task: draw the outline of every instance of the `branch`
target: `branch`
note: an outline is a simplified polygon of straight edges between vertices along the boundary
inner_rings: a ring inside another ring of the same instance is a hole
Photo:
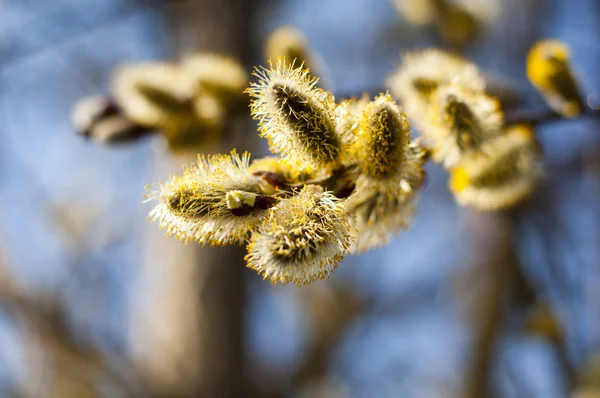
[[[600,100],[595,94],[590,94],[587,101],[582,113],[571,118],[562,115],[549,108],[539,109],[518,108],[505,111],[505,125],[526,124],[532,124],[536,126],[547,124],[559,121],[589,117],[600,118]],[[381,87],[368,87],[363,89],[350,92],[340,92],[335,94],[336,98],[342,99],[346,98],[359,97],[365,93],[372,97],[381,93],[385,93],[388,89]]]
[[[517,109],[507,112],[505,116],[505,125],[512,125],[525,123],[528,124],[532,124],[537,126],[565,120],[582,118],[587,117],[593,117],[600,118],[600,109],[589,107],[585,107],[582,113],[571,118],[562,115],[548,108],[546,109]]]

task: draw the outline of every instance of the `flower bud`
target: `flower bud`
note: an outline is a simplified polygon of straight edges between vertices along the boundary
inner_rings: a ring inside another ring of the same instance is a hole
[[[405,147],[404,160],[401,167],[395,174],[383,179],[374,178],[366,174],[359,175],[353,193],[344,201],[346,212],[349,218],[355,238],[355,244],[350,248],[350,253],[364,252],[385,245],[393,235],[409,227],[414,209],[414,203],[419,189],[423,186],[425,175],[423,168],[424,154],[416,143],[412,142]]]
[[[274,60],[280,58],[284,59],[289,65],[293,64],[298,66],[301,65],[310,71],[311,75],[323,78],[324,66],[319,57],[309,46],[307,41],[303,33],[297,29],[291,26],[281,26],[273,31],[269,36],[266,43],[265,50],[266,59],[270,59]]]
[[[488,153],[471,152],[461,157],[460,162],[450,170],[450,187],[456,199],[460,204],[473,206],[483,210],[492,210],[510,207],[516,204],[531,194],[541,173],[539,162],[539,151],[532,127],[528,125],[517,125],[507,128],[504,134],[489,140],[489,149]]]
[[[434,94],[440,87],[452,84],[457,85],[474,92],[484,92],[486,84],[484,79],[477,66],[458,56],[441,50],[431,49],[404,54],[401,66],[387,79],[386,84],[390,89],[393,95],[399,99],[405,112],[412,123],[426,140],[434,138],[429,136],[427,128],[429,124],[430,110]]]
[[[345,149],[355,147],[359,131],[359,123],[364,110],[370,102],[368,95],[364,94],[359,98],[353,98],[347,99],[338,104],[335,109],[336,127]],[[342,160],[348,162],[353,162],[354,153],[343,153],[342,155],[350,158]]]
[[[249,155],[245,154],[241,157],[233,151],[230,155],[219,155],[199,158],[198,164],[189,168],[180,176],[172,176],[169,181],[147,195],[150,200],[158,200],[159,204],[151,211],[149,218],[159,221],[160,227],[166,229],[169,235],[175,235],[185,242],[192,240],[202,244],[220,245],[242,243],[259,224],[269,208],[273,207],[278,199],[269,195],[275,191],[263,179],[252,175],[248,169],[249,163]]]
[[[530,81],[540,92],[552,108],[554,110],[564,116],[569,117],[574,117],[581,113],[584,107],[575,76],[571,68],[570,61],[570,51],[567,45],[557,40],[543,40],[534,45],[530,51],[527,58],[527,74]]]
[[[408,121],[393,98],[388,94],[382,94],[366,106],[360,118],[358,133],[354,151],[361,167],[362,173],[375,179],[395,178],[405,165],[407,147],[410,142],[410,129]]]
[[[451,45],[460,46],[467,44],[473,39],[483,23],[493,19],[498,15],[498,0],[488,0],[484,1],[474,0],[392,0],[399,14],[408,22],[415,25],[432,25],[437,28],[442,38]]]
[[[113,80],[113,92],[117,102],[130,119],[142,125],[152,127],[161,127],[176,115],[188,113],[192,110],[190,100],[192,94],[189,86],[177,66],[165,63],[147,63],[143,64],[121,66],[115,73]]]
[[[283,200],[271,210],[258,231],[254,233],[247,248],[248,252],[246,259],[249,267],[257,271],[273,283],[286,283],[293,282],[299,285],[308,284],[317,279],[323,279],[334,271],[351,243],[348,222],[339,201],[329,193],[324,193],[307,186],[291,198]]]
[[[430,118],[430,124],[427,129],[433,149],[433,160],[444,164],[447,168],[457,163],[462,155],[470,151],[483,152],[490,137],[494,137],[500,134],[504,120],[499,101],[480,92],[471,92],[458,85],[451,85],[438,89],[432,103]]]
[[[72,123],[78,133],[94,141],[110,144],[121,143],[135,141],[145,136],[152,134],[154,130],[137,124],[130,120],[124,115],[116,104],[108,98],[103,96],[92,96],[84,98],[76,103],[73,107],[71,115]]]
[[[466,45],[474,39],[481,28],[481,22],[470,12],[466,9],[455,4],[445,2],[445,6],[440,11],[437,26],[439,32],[442,38],[451,45],[459,47]]]
[[[222,102],[227,103],[242,95],[249,78],[248,74],[242,64],[234,58],[229,56],[205,52],[196,54],[184,59],[181,65],[182,72],[190,82],[196,93],[207,93],[217,97]]]
[[[259,82],[253,83],[247,91],[253,99],[251,105],[251,112],[254,118],[258,120],[262,138],[266,137],[273,152],[280,153],[291,162],[302,168],[314,167],[319,168],[332,166],[338,163],[342,149],[342,142],[336,131],[333,97],[328,93],[315,87],[317,80],[308,76],[308,70],[287,65],[284,59],[280,59],[268,69],[257,69],[254,74],[259,78]]]
[[[400,16],[404,18],[408,22],[415,25],[427,25],[435,22],[439,11],[439,0],[393,0],[393,4]]]

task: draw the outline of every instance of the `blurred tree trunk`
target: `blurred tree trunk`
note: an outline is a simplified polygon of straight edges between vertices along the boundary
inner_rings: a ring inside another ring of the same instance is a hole
[[[230,397],[241,396],[243,352],[243,303],[244,299],[243,278],[243,251],[239,248],[203,248],[194,244],[184,245],[173,237],[165,237],[157,226],[147,223],[140,268],[136,300],[131,319],[131,340],[133,353],[138,365],[158,396],[179,397]],[[243,0],[166,1],[164,9],[173,45],[173,57],[178,58],[196,50],[221,52],[244,58],[247,47],[248,30],[247,1]],[[174,156],[158,155],[153,181],[165,180],[170,173],[180,172],[182,164],[194,162],[197,156]],[[246,124],[246,118],[242,121],[233,121],[231,135],[235,142],[224,142],[218,149],[224,152],[239,144]]]
[[[463,297],[459,299],[467,313],[467,322],[471,330],[471,344],[464,382],[462,396],[469,398],[478,398],[498,395],[496,391],[490,391],[491,374],[494,367],[496,346],[506,332],[507,319],[516,310],[532,300],[530,288],[524,278],[515,246],[516,232],[516,212],[506,212],[486,213],[467,209],[462,212],[462,219],[473,242],[474,253],[471,262],[463,276],[465,280],[460,285],[464,290]],[[531,46],[539,35],[540,25],[540,18],[536,17],[542,13],[544,3],[537,0],[506,0],[502,2],[503,22],[489,28],[488,39],[483,47],[479,49],[480,55],[487,63],[486,67],[495,69],[500,75],[517,77],[521,75],[525,66],[524,59]]]

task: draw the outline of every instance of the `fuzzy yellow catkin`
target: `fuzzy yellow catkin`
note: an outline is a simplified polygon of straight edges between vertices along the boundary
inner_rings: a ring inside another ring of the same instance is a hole
[[[235,151],[228,155],[200,156],[197,164],[187,168],[183,175],[173,176],[165,183],[158,187],[148,187],[148,200],[153,200],[158,202],[149,215],[150,220],[158,221],[160,227],[166,229],[167,234],[176,236],[185,242],[192,240],[200,244],[221,245],[243,243],[259,224],[269,209],[277,203],[276,188],[260,176],[253,176],[249,170],[249,154],[238,155]]]
[[[416,25],[424,25],[434,23],[439,10],[438,4],[441,3],[437,0],[392,0],[392,2],[399,14],[407,21]]]
[[[298,285],[308,284],[318,279],[323,279],[331,274],[343,258],[352,241],[349,231],[349,224],[340,201],[332,195],[315,186],[308,185],[291,198],[280,201],[269,213],[258,231],[253,234],[247,248],[248,252],[246,258],[249,268],[256,270],[265,278],[274,283],[287,283],[292,282]]]
[[[311,48],[305,35],[298,29],[292,26],[285,25],[277,28],[269,34],[266,41],[265,48],[265,57],[269,60],[274,60],[281,58],[291,65],[302,66],[310,71],[311,76],[316,76],[320,78],[320,85],[323,87],[330,87],[331,80],[328,73],[327,66],[318,52]]]
[[[355,191],[346,199],[345,204],[355,240],[348,252],[353,253],[361,253],[387,244],[392,237],[410,226],[412,218],[417,189],[413,189],[410,185],[396,181],[381,181],[377,183],[361,176],[356,183]]]
[[[291,26],[281,26],[270,33],[267,39],[265,47],[265,54],[267,59],[276,59],[281,58],[286,60],[290,64],[294,63],[297,66],[302,65],[310,70],[312,75],[318,75],[318,69],[313,61],[313,55],[309,47],[306,39],[303,33],[299,30]]]
[[[531,49],[527,58],[527,75],[530,81],[541,93],[552,108],[552,109],[566,117],[574,117],[581,113],[583,109],[583,104],[574,72],[571,67],[570,62],[571,57],[569,47],[563,42],[556,40],[544,40],[535,44]]]
[[[500,134],[504,119],[499,100],[481,92],[474,92],[459,85],[453,84],[439,88],[436,92],[431,103],[429,124],[426,130],[433,150],[433,160],[443,164],[446,168],[451,167],[458,162],[463,154],[470,152],[485,152],[487,148],[487,143],[490,138]]]
[[[202,52],[190,56],[184,59],[181,64],[182,73],[191,81],[194,91],[210,93],[221,99],[226,101],[235,96],[241,96],[249,79],[249,75],[241,63],[233,57],[216,53]]]
[[[253,74],[260,80],[252,84],[246,91],[252,97],[251,110],[253,118],[258,120],[261,136],[267,138],[273,152],[278,153],[301,168],[325,168],[339,163],[342,146],[342,141],[336,130],[335,121],[335,102],[331,94],[316,87],[317,79],[310,76],[307,69],[288,64],[283,58],[279,58],[275,64],[271,63],[269,68],[257,68]]]
[[[470,12],[466,9],[458,5],[450,3],[446,3],[446,5],[440,9],[437,26],[442,38],[451,45],[459,47],[466,45],[474,39],[481,28],[481,22]]]
[[[452,53],[433,49],[404,53],[401,65],[387,78],[386,85],[394,96],[403,104],[403,110],[407,115],[412,124],[426,141],[435,140],[435,134],[431,135],[429,117],[430,119],[432,101],[438,88],[444,86],[452,84],[473,92],[484,92],[486,87],[485,79],[476,65]]]
[[[198,146],[189,141],[196,139],[204,146],[208,145],[220,138],[225,128],[227,118],[244,108],[246,104],[244,100],[243,91],[246,86],[249,76],[243,65],[236,59],[228,55],[206,52],[200,52],[187,57],[181,63],[180,67],[182,75],[187,79],[192,95],[191,102],[192,112],[195,116],[195,125],[189,127],[191,131],[185,131],[179,135],[177,130],[170,140],[171,146],[175,140],[182,148],[190,147],[194,149]]]
[[[176,115],[188,113],[189,109],[188,100],[191,96],[190,87],[177,65],[155,62],[120,66],[113,75],[112,89],[115,99],[130,119],[142,125],[152,127],[159,127],[168,123]]]
[[[85,136],[90,136],[93,126],[102,119],[117,113],[117,110],[113,103],[111,103],[110,99],[101,95],[96,95],[83,98],[78,101],[73,105],[71,113],[71,121],[73,126],[77,132]]]
[[[399,14],[407,21],[416,25],[435,25],[443,39],[452,45],[459,46],[466,44],[472,40],[479,29],[480,25],[483,20],[481,13],[473,13],[474,7],[468,7],[462,2],[442,0],[392,0]]]
[[[359,122],[363,111],[370,102],[368,94],[363,94],[362,96],[357,98],[355,97],[344,100],[338,104],[335,109],[336,127],[344,148],[350,149],[356,146],[356,141],[358,136]],[[351,150],[342,152],[343,161],[351,163],[355,161],[355,155]]]
[[[532,193],[541,174],[539,159],[540,154],[533,127],[528,125],[516,125],[507,128],[503,134],[489,140],[490,151],[486,153],[472,152],[462,157],[459,163],[450,170],[450,177],[449,186],[459,204],[472,206],[484,210],[494,210],[514,206]]]
[[[142,64],[121,66],[114,74],[112,89],[117,103],[123,110],[126,116],[139,125],[156,129],[165,136],[171,151],[178,152],[192,149],[196,150],[213,142],[221,134],[222,126],[222,118],[199,118],[194,111],[194,93],[191,81],[181,70],[178,65],[163,63],[144,63]]]
[[[357,178],[354,191],[345,201],[347,214],[353,227],[356,240],[350,252],[362,252],[387,243],[390,237],[409,226],[413,210],[413,204],[417,191],[422,185],[424,177],[423,164],[423,153],[415,141],[411,141],[408,121],[390,94],[382,94],[365,106],[360,117],[356,141],[350,151],[354,156],[359,166],[359,174]]]
[[[71,120],[74,127],[78,133],[91,140],[102,143],[109,144],[113,144],[129,142],[137,140],[154,132],[152,129],[141,126],[126,117],[115,103],[110,98],[101,95],[86,97],[80,100],[73,106],[71,114]]]
[[[225,120],[230,114],[237,111],[242,103],[243,91],[246,86],[249,76],[242,64],[234,58],[229,56],[215,53],[201,52],[188,57],[182,61],[181,66],[182,73],[189,79],[193,92],[193,107],[198,119],[205,124],[222,128]]]
[[[366,106],[359,121],[358,137],[355,144],[355,157],[360,162],[362,173],[376,179],[383,179],[394,177],[404,166],[406,148],[410,140],[410,127],[406,118],[390,94],[382,94]]]

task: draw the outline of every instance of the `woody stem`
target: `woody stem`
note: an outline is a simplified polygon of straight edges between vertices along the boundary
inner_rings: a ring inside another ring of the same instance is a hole
[[[505,125],[526,124],[530,124],[538,126],[564,120],[588,117],[600,118],[600,99],[593,95],[589,95],[586,105],[581,113],[571,118],[567,117],[556,112],[549,108],[535,109],[521,108],[505,110]],[[352,92],[344,92],[336,93],[335,98],[343,98],[360,97],[364,92],[372,96],[388,91],[382,87],[372,87]]]

